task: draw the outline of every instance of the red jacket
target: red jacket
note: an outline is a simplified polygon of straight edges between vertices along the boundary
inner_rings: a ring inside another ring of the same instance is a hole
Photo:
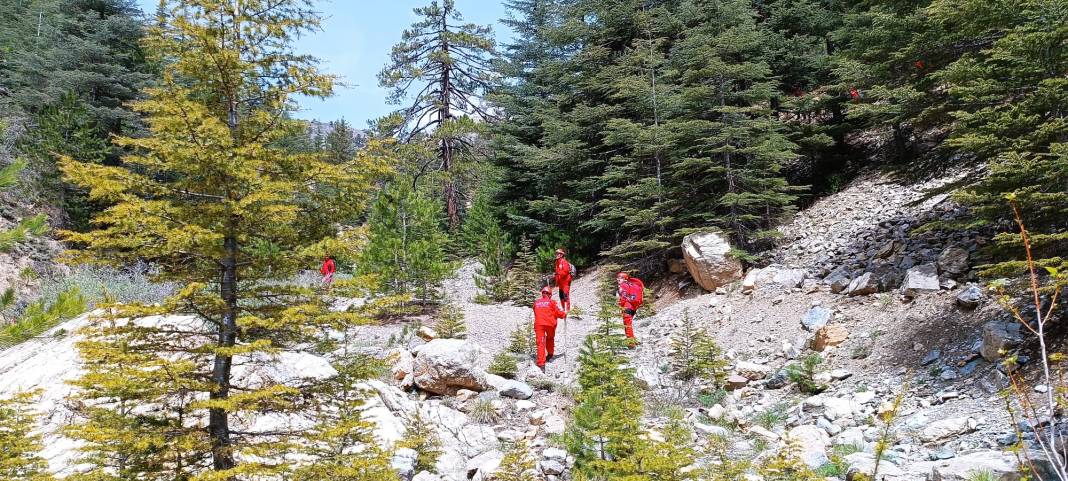
[[[621,285],[618,292],[619,298],[619,306],[625,309],[636,310],[641,306],[644,292],[644,284],[638,279],[632,277]]]
[[[336,271],[336,267],[335,262],[332,258],[327,258],[324,262],[320,270],[321,274],[325,275],[334,273]]]
[[[561,257],[555,261],[555,278],[558,284],[562,281],[571,280],[571,264],[565,258]]]
[[[564,318],[567,314],[548,296],[544,296],[534,302],[533,307],[535,317],[534,326],[540,326],[556,327],[558,319]]]

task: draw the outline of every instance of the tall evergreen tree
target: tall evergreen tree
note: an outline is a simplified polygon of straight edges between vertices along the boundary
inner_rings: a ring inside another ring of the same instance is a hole
[[[306,127],[288,118],[293,106],[291,95],[327,96],[331,92],[332,78],[316,70],[314,58],[292,52],[291,43],[298,34],[317,27],[319,19],[302,0],[198,0],[161,3],[161,15],[145,43],[163,69],[163,80],[135,108],[147,117],[150,136],[117,138],[117,145],[138,152],[124,157],[120,167],[65,158],[60,164],[68,180],[89,190],[90,199],[112,204],[93,219],[96,230],[64,236],[73,244],[84,248],[82,259],[123,264],[142,259],[160,266],[159,280],[179,282],[185,287],[161,306],[117,305],[104,320],[93,325],[81,350],[88,370],[79,381],[88,409],[86,422],[73,430],[95,467],[86,475],[109,479],[115,475],[148,479],[189,479],[213,471],[212,480],[271,475],[290,469],[279,455],[288,449],[293,433],[234,428],[234,419],[256,412],[292,410],[295,388],[271,381],[235,380],[235,366],[269,359],[281,347],[312,340],[317,327],[356,321],[352,314],[326,314],[326,305],[312,289],[289,283],[297,272],[317,262],[315,245],[335,235],[330,226],[316,221],[316,212],[341,219],[364,207],[380,164],[362,157],[344,165],[331,164],[315,154],[290,153],[272,143]],[[164,321],[143,318],[150,314],[190,314]],[[335,195],[317,195],[327,183]]]
[[[389,101],[398,104],[410,102],[400,113],[402,118],[402,138],[411,140],[429,132],[426,141],[435,146],[437,168],[444,173],[444,194],[447,218],[451,227],[459,227],[460,221],[462,179],[457,178],[460,171],[458,164],[463,151],[472,146],[470,136],[478,130],[475,121],[491,117],[481,98],[493,80],[492,62],[496,55],[490,27],[465,23],[453,0],[432,0],[430,5],[413,10],[421,19],[403,33],[401,42],[393,47],[390,63],[379,74],[380,85],[391,90]],[[426,164],[420,169],[425,172],[432,165]]]
[[[395,294],[415,294],[424,301],[436,298],[441,283],[452,269],[445,256],[445,249],[448,239],[441,227],[440,207],[421,192],[413,189],[407,179],[396,179],[380,192],[372,207],[368,222],[369,228],[367,245],[362,254],[360,268],[363,273],[374,275],[378,280],[383,291]]]
[[[672,120],[671,127],[676,136],[678,159],[672,171],[672,192],[663,208],[662,218],[669,218],[676,235],[713,227],[721,229],[729,234],[736,248],[751,252],[766,246],[775,235],[774,226],[791,211],[795,191],[780,174],[782,163],[795,157],[794,146],[784,137],[782,124],[773,114],[770,104],[774,84],[769,66],[762,59],[765,37],[755,24],[753,11],[748,1],[697,2],[679,12],[693,21],[676,48],[674,62],[679,72],[681,107],[685,112]]]
[[[66,93],[73,92],[86,101],[93,118],[105,132],[130,133],[138,129],[139,122],[135,113],[125,107],[152,78],[151,67],[146,61],[140,42],[144,32],[141,15],[134,0],[1,0],[0,5],[0,90],[6,91],[0,100],[25,113],[36,113],[46,106],[57,104]]]
[[[85,191],[62,181],[56,162],[57,156],[64,155],[87,162],[103,163],[111,151],[111,147],[91,116],[83,101],[72,92],[68,92],[55,104],[48,107],[35,117],[34,127],[25,138],[22,149],[32,160],[34,169],[41,178],[42,191],[53,197],[49,201],[63,210],[67,218],[58,220],[61,226],[80,231],[88,229],[90,216],[97,210],[88,200]]]

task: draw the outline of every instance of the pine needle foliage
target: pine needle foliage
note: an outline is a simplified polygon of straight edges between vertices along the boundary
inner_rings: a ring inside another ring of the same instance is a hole
[[[445,304],[439,312],[440,319],[434,325],[434,329],[439,338],[452,339],[466,339],[466,326],[463,309],[453,304]]]
[[[487,372],[506,378],[514,378],[518,371],[518,364],[515,354],[508,351],[503,351],[495,355],[487,369]]]
[[[43,448],[41,437],[37,432],[37,418],[32,408],[36,394],[31,392],[22,392],[6,398],[0,398],[0,479],[27,481],[50,481],[54,479],[48,472],[47,462],[38,455]]]
[[[494,476],[497,481],[537,481],[538,477],[535,468],[535,463],[525,439],[518,441],[511,446],[505,454]]]
[[[0,230],[0,252],[9,252],[17,244],[26,240],[31,236],[39,236],[48,231],[47,216],[43,214],[33,216],[21,219],[15,226],[6,230]],[[27,165],[27,161],[19,160],[0,169],[0,189],[6,189],[18,184],[20,174]]]
[[[363,209],[383,169],[374,147],[342,165],[326,162],[319,153],[290,152],[275,143],[307,127],[291,118],[294,95],[321,97],[331,94],[333,78],[317,70],[314,58],[292,52],[294,38],[319,26],[319,18],[303,0],[163,0],[143,45],[161,69],[161,80],[132,106],[147,119],[148,135],[116,138],[116,145],[131,152],[119,165],[104,165],[64,156],[59,164],[67,181],[89,190],[89,199],[109,206],[93,218],[93,231],[63,233],[66,241],[84,250],[70,254],[72,260],[124,265],[142,259],[161,268],[155,280],[179,283],[180,292],[158,305],[127,304],[114,306],[88,327],[79,348],[87,370],[77,381],[84,419],[67,433],[83,443],[82,451],[89,466],[84,479],[226,479],[281,476],[294,467],[283,460],[299,433],[236,431],[235,420],[271,412],[286,413],[297,409],[298,388],[263,379],[235,380],[234,366],[270,362],[275,352],[290,345],[313,345],[323,331],[369,321],[356,312],[334,313],[313,288],[292,283],[299,271],[319,263],[318,244],[336,235],[328,219],[351,218]]]
[[[438,298],[440,294],[440,285],[452,270],[452,265],[447,261],[445,249],[449,239],[441,227],[440,207],[420,191],[412,188],[411,181],[397,178],[378,193],[368,220],[368,241],[359,263],[361,273],[375,276],[380,281],[380,291],[390,294],[412,294],[424,302]]]
[[[829,387],[815,380],[818,367],[823,361],[822,357],[816,352],[801,359],[800,363],[793,363],[786,368],[786,374],[789,380],[797,385],[800,391],[807,394],[819,394]]]
[[[675,332],[672,338],[672,347],[670,355],[673,363],[676,377],[683,380],[699,379],[712,382],[716,386],[721,386],[726,379],[729,364],[722,356],[722,351],[716,342],[706,330],[696,326],[688,311],[684,311],[682,327]]]
[[[533,242],[528,238],[524,237],[520,241],[516,260],[509,272],[509,280],[511,287],[510,299],[523,306],[531,305],[540,295],[540,290],[545,281],[539,268],[536,254],[533,247]]]
[[[536,346],[532,326],[517,325],[515,329],[511,332],[508,352],[519,355],[531,356],[535,354]]]
[[[360,384],[374,372],[367,367],[374,364],[374,360],[360,355],[346,355],[333,365],[339,373],[315,393],[314,404],[316,425],[305,432],[303,440],[295,450],[305,459],[313,461],[299,464],[294,473],[294,479],[313,481],[400,481],[399,476],[391,464],[389,454],[374,436],[374,424],[363,417],[366,393]]]
[[[406,432],[404,437],[398,442],[396,447],[412,449],[417,452],[416,465],[416,471],[426,470],[432,472],[436,472],[436,464],[442,453],[442,442],[430,424],[417,413],[406,422]]]
[[[819,475],[806,465],[799,455],[800,448],[792,442],[787,444],[772,456],[762,462],[756,471],[762,478],[768,481],[819,481],[825,478]]]
[[[72,287],[59,293],[53,301],[46,305],[44,301],[35,302],[29,305],[15,322],[0,328],[0,349],[6,349],[24,342],[38,336],[65,321],[82,314],[87,309],[87,301],[78,287]],[[10,291],[10,299],[14,298],[14,292]],[[9,297],[6,291],[4,298]]]

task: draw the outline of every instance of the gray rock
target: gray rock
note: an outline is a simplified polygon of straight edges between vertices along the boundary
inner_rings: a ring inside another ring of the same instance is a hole
[[[427,471],[421,471],[415,475],[412,481],[442,481],[440,476],[436,474],[431,473]]]
[[[831,320],[833,316],[833,311],[827,307],[819,306],[814,306],[805,314],[801,321],[803,328],[808,331],[816,331],[828,324]]]
[[[849,286],[845,289],[845,293],[850,296],[868,295],[879,292],[880,285],[878,281],[871,272],[867,272],[850,282]]]
[[[786,370],[779,370],[765,381],[764,386],[765,388],[774,390],[784,388],[789,382],[788,376]]]
[[[921,432],[920,437],[924,442],[938,442],[952,437],[961,435],[975,430],[977,425],[975,420],[967,417],[958,417],[933,422],[928,424]]]
[[[538,468],[543,474],[550,475],[562,475],[566,468],[563,462],[557,460],[543,459],[538,464]]]
[[[398,472],[398,474],[402,479],[411,480],[415,474],[416,464],[418,454],[414,449],[408,448],[401,448],[396,450],[391,459],[391,467]]]
[[[684,238],[681,246],[687,269],[694,280],[706,291],[713,292],[718,288],[724,286],[742,278],[742,265],[740,261],[730,256],[731,247],[725,236],[716,232],[707,232],[690,234]]]
[[[745,361],[739,361],[735,367],[735,371],[740,375],[751,381],[760,380],[766,378],[772,371],[771,367],[761,364]]]
[[[532,397],[534,392],[533,388],[527,383],[515,380],[508,380],[499,391],[502,396],[523,400]]]
[[[938,259],[938,267],[943,272],[955,276],[959,276],[969,271],[969,254],[967,250],[959,247],[949,247],[942,251]]]
[[[992,479],[1000,481],[1017,481],[1021,479],[1017,457],[1012,453],[996,451],[979,451],[946,460],[931,463],[931,481],[968,481],[974,478],[976,472],[985,472],[992,475]]]
[[[940,359],[942,354],[940,350],[936,349],[930,351],[923,357],[921,361],[921,365],[926,366],[931,364]]]
[[[912,268],[907,271],[903,282],[901,288],[902,293],[908,297],[915,297],[920,294],[926,292],[938,292],[940,289],[937,268],[934,264],[924,264]]]
[[[850,275],[850,270],[844,266],[842,266],[835,269],[824,278],[824,282],[830,286],[832,292],[839,293],[847,289],[852,279]]]
[[[1022,342],[1021,325],[1015,322],[1003,321],[992,321],[985,324],[983,328],[982,343],[980,353],[984,359],[991,362],[995,362],[1002,357],[1001,351],[1009,351],[1015,348]]]
[[[975,285],[969,285],[960,291],[956,297],[956,304],[964,308],[971,309],[975,309],[980,305],[983,295],[981,288]]]
[[[802,425],[792,429],[787,433],[787,438],[797,443],[799,450],[798,456],[805,464],[814,469],[826,464],[829,460],[826,450],[830,443],[827,433],[815,425]]]

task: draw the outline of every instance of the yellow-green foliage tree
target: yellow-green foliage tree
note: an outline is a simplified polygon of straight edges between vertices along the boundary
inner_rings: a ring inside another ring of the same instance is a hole
[[[12,397],[0,400],[0,479],[27,481],[50,481],[54,478],[47,472],[47,464],[38,454],[42,447],[40,435],[34,434],[36,426],[36,418],[30,409],[33,393],[20,393]]]
[[[160,306],[119,305],[90,327],[81,348],[87,372],[78,381],[86,419],[69,433],[82,441],[91,468],[82,479],[219,480],[280,476],[290,469],[281,455],[295,446],[297,433],[286,428],[259,429],[245,421],[265,411],[283,415],[299,407],[299,388],[253,373],[274,354],[287,347],[316,340],[326,327],[340,328],[361,318],[355,313],[331,313],[313,289],[290,282],[299,270],[317,265],[323,244],[336,234],[325,219],[343,219],[364,208],[381,163],[366,153],[344,163],[327,162],[317,153],[295,153],[281,147],[279,141],[305,127],[288,116],[294,108],[293,95],[324,97],[331,93],[333,78],[317,70],[315,58],[292,52],[293,38],[319,26],[319,18],[306,0],[163,0],[144,44],[161,70],[161,79],[134,108],[147,119],[148,136],[118,138],[115,143],[132,152],[116,167],[63,158],[60,165],[68,181],[88,189],[90,199],[111,206],[93,218],[94,230],[83,233],[65,232],[66,240],[84,249],[71,255],[76,260],[121,264],[141,259],[160,266],[159,280],[180,282],[185,288]],[[175,313],[189,315],[162,319],[149,316]]]

